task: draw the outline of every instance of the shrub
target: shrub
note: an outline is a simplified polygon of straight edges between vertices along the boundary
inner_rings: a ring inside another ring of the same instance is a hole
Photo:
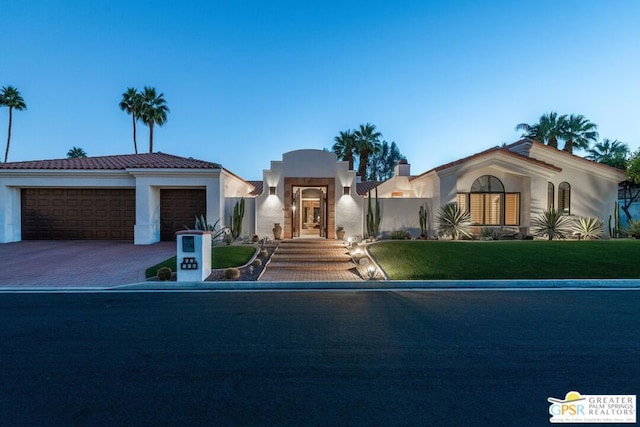
[[[236,268],[226,268],[224,272],[224,278],[227,279],[235,280],[239,278],[240,276],[240,270]]]
[[[546,237],[550,240],[558,239],[562,240],[566,239],[571,230],[568,221],[569,221],[569,217],[554,209],[549,209],[551,210],[544,211],[531,221],[532,231],[535,237]]]
[[[395,240],[403,240],[407,239],[407,232],[403,230],[393,230],[390,234],[390,239]]]
[[[268,251],[266,249],[262,249],[259,254],[259,256],[264,258],[268,257]]]
[[[262,265],[262,261],[258,258],[257,258],[252,261],[251,266],[256,267],[260,267]]]
[[[640,238],[640,220],[631,220],[629,224],[624,230],[625,234],[626,234],[631,237],[638,238]]]
[[[437,218],[438,226],[438,232],[440,236],[450,236],[452,239],[457,240],[463,237],[471,238],[471,222],[469,212],[465,212],[461,211],[456,203],[449,203],[441,207]]]
[[[162,267],[157,270],[157,274],[156,275],[158,280],[161,281],[167,281],[171,280],[172,276],[172,272],[171,268],[167,267]]]
[[[574,233],[579,233],[582,238],[587,240],[600,239],[604,231],[604,227],[603,223],[600,219],[591,217],[579,217],[577,221],[574,224],[573,229]]]

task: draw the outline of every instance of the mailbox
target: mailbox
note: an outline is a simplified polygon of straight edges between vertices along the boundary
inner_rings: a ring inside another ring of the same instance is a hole
[[[177,240],[177,281],[204,281],[211,273],[211,240],[212,234],[210,231],[188,230],[176,232]]]

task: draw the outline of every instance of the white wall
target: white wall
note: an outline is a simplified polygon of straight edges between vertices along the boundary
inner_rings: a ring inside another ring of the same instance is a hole
[[[255,198],[244,198],[245,210],[242,225],[241,238],[251,237],[255,232],[254,218],[255,212]],[[239,197],[232,197],[230,198],[225,198],[225,218],[227,226],[231,227],[231,219],[233,212],[236,203],[240,202],[241,198]]]
[[[283,161],[271,161],[271,168],[263,171],[263,193],[256,198],[256,220],[255,231],[260,237],[267,236],[272,238],[274,224],[279,222],[284,229],[284,178],[290,177],[297,178],[335,178],[335,225],[344,227],[346,237],[362,235],[362,197],[357,194],[355,172],[348,169],[348,162],[337,161],[336,154],[319,150],[297,150],[283,154]],[[269,186],[276,186],[276,195],[269,195]],[[343,187],[350,187],[350,195],[343,195]]]
[[[421,205],[424,205],[431,209],[431,200],[420,198],[378,198],[381,210],[381,220],[380,231],[383,237],[387,236],[391,232],[395,230],[404,230],[410,232],[413,237],[418,237],[420,233],[419,210]],[[375,198],[372,196],[372,207],[375,211]],[[366,218],[367,205],[367,201],[365,201],[364,214]],[[433,211],[431,217],[431,230],[433,230]]]

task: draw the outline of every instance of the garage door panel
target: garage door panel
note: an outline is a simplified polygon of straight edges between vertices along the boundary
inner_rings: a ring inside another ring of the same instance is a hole
[[[32,189],[22,189],[22,236],[23,240],[44,239],[67,240],[71,239],[100,240],[133,240],[133,230],[135,222],[135,190],[131,189],[53,189],[36,188]]]
[[[162,241],[175,241],[175,231],[184,230],[185,226],[190,228],[194,226],[195,217],[206,214],[206,189],[160,189],[160,235]]]

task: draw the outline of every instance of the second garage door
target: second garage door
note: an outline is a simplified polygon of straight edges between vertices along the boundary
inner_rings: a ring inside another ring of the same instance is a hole
[[[195,218],[206,213],[206,189],[160,189],[160,237],[162,241],[171,241],[176,240],[175,232],[188,228],[193,228],[195,222]]]
[[[135,189],[87,189],[65,188],[30,188],[21,190],[22,216],[22,240],[133,240],[135,220]]]

